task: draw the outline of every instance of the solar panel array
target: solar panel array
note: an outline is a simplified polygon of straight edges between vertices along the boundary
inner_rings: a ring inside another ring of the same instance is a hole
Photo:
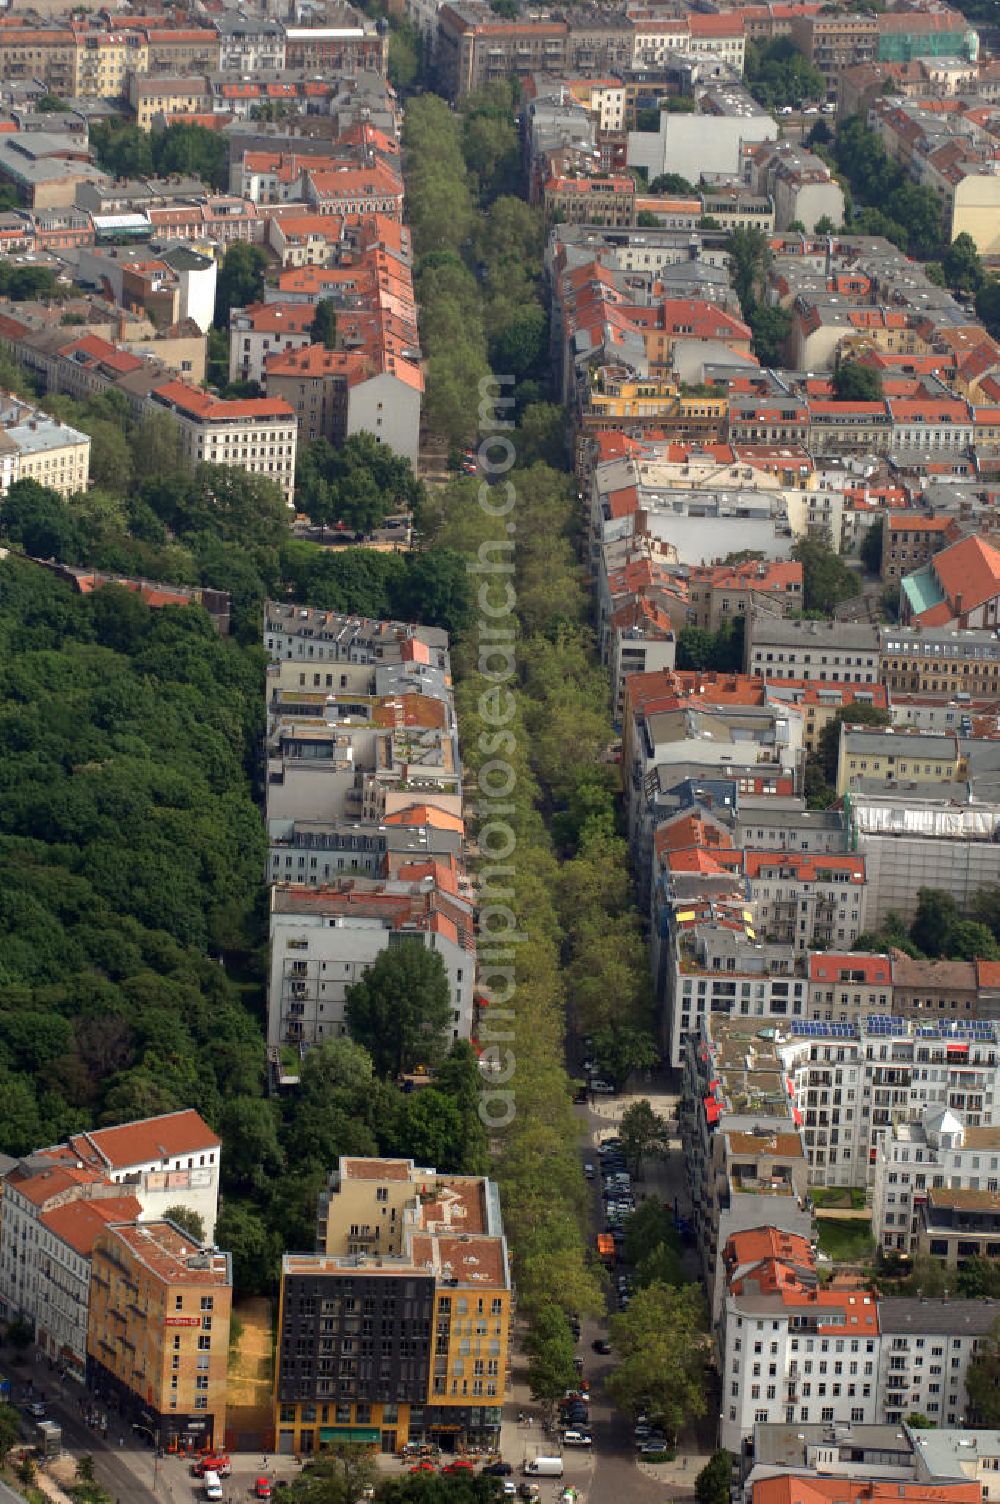
[[[835,1023],[817,1020],[794,1019],[791,1023],[791,1031],[796,1034],[808,1037],[825,1038],[858,1038],[859,1032],[856,1024],[840,1022]]]
[[[905,1037],[909,1035],[910,1028],[907,1020],[887,1015],[869,1015],[865,1020],[865,1028],[867,1033],[881,1037]]]

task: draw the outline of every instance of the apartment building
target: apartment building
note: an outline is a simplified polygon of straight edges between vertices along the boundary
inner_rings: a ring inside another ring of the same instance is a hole
[[[71,1206],[106,1202],[122,1209],[122,1192],[96,1169],[70,1161],[60,1163],[41,1154],[18,1161],[3,1179],[3,1217],[0,1226],[0,1310],[9,1321],[22,1314],[44,1330],[43,1348],[52,1357],[58,1353],[51,1345],[54,1340],[73,1349],[73,1362],[80,1368],[76,1306],[81,1284],[89,1279],[89,1270],[80,1269],[75,1260],[60,1256],[55,1243],[60,1231],[66,1231],[61,1218],[50,1228],[45,1220],[50,1214],[63,1213]],[[86,1331],[86,1302],[84,1298],[82,1325]],[[74,1331],[65,1330],[71,1321]]]
[[[922,1215],[931,1192],[972,1192],[995,1196],[1000,1188],[1000,1128],[992,1126],[968,1128],[960,1112],[940,1103],[926,1108],[920,1121],[898,1123],[879,1140],[873,1187],[872,1232],[881,1248],[910,1255],[922,1250],[953,1260],[958,1250],[948,1238],[949,1247],[931,1250],[927,1245],[938,1208],[931,1208],[926,1225]]]
[[[150,131],[158,117],[187,116],[212,113],[212,98],[207,76],[181,73],[173,76],[145,75],[130,73],[128,77],[126,96],[134,115],[135,124],[142,130]]]
[[[142,1210],[139,1201],[132,1195],[66,1202],[43,1211],[38,1220],[37,1269],[31,1292],[31,1307],[23,1313],[33,1322],[36,1350],[67,1370],[81,1383],[86,1381],[89,1308],[93,1248],[98,1234],[112,1224],[136,1222]]]
[[[320,1203],[319,1252],[285,1255],[282,1265],[275,1394],[277,1451],[309,1456],[327,1445],[356,1442],[391,1454],[408,1442],[438,1442],[450,1450],[497,1446],[506,1385],[512,1283],[496,1185],[479,1177],[446,1176],[407,1161],[342,1158]]]
[[[171,1207],[181,1204],[201,1218],[207,1242],[213,1240],[220,1192],[221,1141],[194,1109],[185,1109],[123,1125],[95,1129],[71,1136],[64,1146],[42,1152],[64,1158],[67,1154],[104,1175],[112,1185],[120,1186],[139,1199],[144,1220],[162,1218]]]
[[[796,17],[791,24],[790,34],[793,42],[825,76],[830,97],[835,97],[840,75],[845,69],[875,60],[878,48],[878,26],[874,14],[834,11],[825,8],[819,14]]]
[[[768,687],[772,700],[776,702],[784,701],[799,708],[803,724],[803,746],[807,752],[817,752],[825,726],[842,711],[855,705],[889,710],[887,691],[879,685],[865,686],[843,684],[829,685],[813,680],[788,680],[768,679]]]
[[[0,394],[0,494],[5,494],[17,480],[32,479],[66,497],[86,491],[88,485],[91,444],[90,436],[14,398]]]
[[[148,398],[149,411],[167,411],[174,419],[180,432],[182,452],[191,465],[205,462],[231,466],[272,481],[279,487],[287,503],[292,505],[297,435],[294,412],[286,402],[275,397],[224,401],[176,379],[155,388]]]
[[[0,38],[0,78],[5,82],[38,80],[46,90],[62,97],[74,97],[77,91],[77,38],[73,29],[53,26],[47,27],[13,26],[3,28]]]
[[[813,1223],[807,1196],[808,1166],[800,1124],[794,1119],[783,1081],[783,1061],[776,1048],[774,1029],[762,1029],[757,1020],[726,1019],[724,1028],[713,1018],[711,1027],[688,1039],[679,1116],[690,1190],[695,1248],[699,1248],[713,1326],[723,1313],[726,1294],[726,1248],[734,1234],[765,1227],[792,1238],[811,1241]]]
[[[894,1012],[893,963],[888,955],[853,952],[822,951],[809,954],[807,966],[809,983],[806,1017],[828,1022],[855,1023],[865,1015]]]
[[[349,7],[345,7],[345,24],[329,26],[285,26],[285,66],[288,71],[305,73],[313,78],[346,77],[369,71],[385,78],[388,59],[388,30]]]
[[[996,1308],[991,1302],[975,1300],[937,1301],[898,1297],[878,1300],[878,1316],[882,1340],[878,1369],[881,1419],[890,1425],[899,1425],[907,1416],[916,1413],[926,1415],[933,1425],[964,1426],[973,1420],[965,1382],[971,1360],[996,1324]]]
[[[878,629],[868,624],[801,620],[789,621],[758,613],[750,613],[746,642],[746,673],[765,679],[801,679],[834,684],[874,685],[880,682],[880,641]]]
[[[87,1385],[98,1398],[115,1403],[123,1422],[147,1437],[151,1445],[173,1449],[179,1446],[207,1449],[225,1446],[229,1336],[232,1298],[231,1255],[204,1247],[171,1221],[160,1221],[114,1225],[99,1232],[93,1246],[87,1353]]]
[[[870,884],[868,923],[873,929],[884,923],[890,910],[910,923],[915,915],[918,891],[923,885],[948,891],[965,912],[979,888],[1000,882],[1000,807],[993,786],[991,743],[984,744],[983,773],[978,772],[979,751],[973,743],[962,780],[941,785],[923,781],[863,782],[851,786],[848,814],[853,848],[865,854]]]
[[[893,627],[881,628],[881,675],[885,687],[894,697],[901,694],[983,697],[991,698],[1000,693],[1000,643],[994,631],[950,628]]]
[[[276,354],[305,350],[312,342],[311,328],[316,311],[309,303],[254,303],[242,308],[233,308],[230,313],[230,381],[255,381],[262,389],[266,389],[268,359]]]
[[[262,17],[249,17],[244,14],[229,14],[221,17],[216,24],[219,41],[218,67],[221,72],[252,76],[266,70],[283,70],[285,66],[285,31],[280,21]]]
[[[755,1425],[811,1421],[873,1423],[878,1412],[879,1312],[875,1294],[862,1288],[818,1287],[814,1250],[801,1239],[768,1238],[764,1229],[731,1237],[726,1250],[727,1265],[731,1270],[722,1317],[720,1342],[723,1389],[720,1444],[737,1453]],[[770,1240],[776,1252],[764,1252]]]
[[[443,91],[455,100],[488,84],[514,75],[524,77],[536,72],[561,73],[565,71],[568,25],[564,20],[505,20],[496,16],[484,3],[442,4],[438,11],[438,26],[435,58]]]
[[[853,854],[815,854],[806,852],[749,850],[743,853],[743,869],[756,911],[758,928],[766,939],[802,952],[816,948],[850,946],[866,928],[866,878],[864,858]]]
[[[393,353],[393,346],[377,336],[366,349],[330,350],[319,344],[267,356],[265,370],[267,391],[285,402],[295,413],[303,440],[326,438],[338,448],[351,434],[367,432],[415,465],[418,461],[423,377],[412,351]]]
[[[775,228],[786,229],[794,222],[800,222],[810,234],[820,219],[827,218],[837,226],[843,221],[844,211],[843,193],[826,164],[814,154],[788,141],[762,143],[751,148],[744,165],[745,177],[757,193],[770,199],[774,207]]]
[[[20,1160],[2,1180],[3,1217],[0,1221],[0,1311],[9,1319],[21,1313],[33,1323],[41,1350],[54,1360],[65,1361],[81,1378],[85,1369],[90,1258],[97,1233],[110,1222],[158,1220],[168,1210],[181,1204],[200,1216],[207,1239],[213,1238],[218,1204],[221,1142],[194,1110],[185,1110],[123,1125],[90,1130]]]
[[[857,784],[883,784],[904,789],[923,783],[935,785],[960,781],[966,764],[959,737],[954,734],[923,734],[919,732],[841,724],[836,787],[841,796]]]
[[[636,184],[632,176],[608,174],[588,176],[552,176],[544,183],[542,198],[546,223],[590,224],[614,227],[628,227],[635,223]]]
[[[277,883],[271,888],[269,1013],[268,1036],[271,1047],[287,1044],[297,1047],[346,1034],[345,1009],[347,988],[359,980],[384,950],[400,943],[416,943],[442,956],[452,1002],[451,1039],[468,1038],[471,1032],[476,958],[472,903],[458,891],[457,874],[436,863],[418,862],[390,882],[352,877],[314,887]]]
[[[882,579],[889,581],[900,581],[902,577],[927,564],[933,555],[948,543],[955,540],[956,532],[955,519],[945,516],[936,516],[907,511],[889,511],[884,518],[881,569]]]
[[[826,1474],[835,1468],[849,1476],[827,1480],[839,1491],[859,1487],[848,1479],[863,1455],[850,1445],[843,1470],[837,1466],[838,1443],[850,1438],[856,1427],[883,1428],[880,1452],[870,1452],[863,1476],[885,1478],[886,1498],[907,1497],[905,1441],[918,1433],[897,1433],[898,1447],[888,1444],[884,1429],[899,1426],[908,1415],[926,1415],[932,1424],[963,1425],[970,1419],[966,1380],[970,1363],[995,1320],[991,1301],[934,1301],[906,1298],[883,1298],[851,1281],[819,1287],[814,1252],[808,1243],[764,1226],[731,1238],[726,1249],[727,1291],[719,1338],[723,1383],[722,1444],[734,1452],[743,1452],[749,1435],[754,1434],[754,1500],[768,1477],[780,1481],[757,1428],[793,1428],[796,1439],[786,1453],[785,1474],[796,1448],[809,1440],[796,1427],[823,1425],[822,1446],[812,1448],[811,1466]],[[953,1464],[946,1476],[962,1478],[968,1470]]]
[[[364,669],[362,683],[370,685],[372,667],[402,663],[433,666],[450,680],[451,673],[447,633],[434,627],[359,617],[281,602],[265,602],[264,645],[272,662],[291,661],[312,666],[339,664],[337,688],[355,688],[358,665]]]

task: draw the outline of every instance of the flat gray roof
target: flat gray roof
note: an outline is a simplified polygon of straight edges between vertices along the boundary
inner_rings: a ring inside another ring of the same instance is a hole
[[[879,1326],[882,1333],[896,1334],[921,1333],[971,1337],[987,1335],[1000,1316],[1000,1304],[987,1300],[945,1300],[895,1297],[878,1301]]]

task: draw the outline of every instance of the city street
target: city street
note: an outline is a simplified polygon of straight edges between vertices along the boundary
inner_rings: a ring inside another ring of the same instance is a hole
[[[640,1504],[692,1497],[694,1480],[712,1448],[700,1434],[681,1438],[681,1447],[676,1463],[645,1465],[637,1460],[630,1420],[612,1405],[603,1387],[615,1364],[615,1357],[598,1355],[592,1348],[594,1339],[609,1336],[608,1316],[613,1312],[613,1297],[609,1291],[609,1312],[600,1320],[583,1318],[578,1349],[591,1390],[589,1427],[594,1439],[593,1449],[566,1448],[563,1452],[565,1474],[559,1485],[542,1479],[541,1504],[551,1504],[567,1483],[580,1490],[582,1504],[624,1500]],[[581,1126],[580,1161],[597,1164],[596,1144],[615,1130],[627,1105],[645,1096],[657,1112],[671,1121],[676,1117],[677,1093],[669,1079],[658,1078],[634,1092],[596,1100],[575,1109]],[[541,1424],[540,1406],[532,1401],[525,1380],[525,1360],[516,1352],[513,1387],[506,1408],[501,1440],[501,1455],[518,1469],[525,1459],[558,1449],[558,1437],[546,1436]],[[647,1163],[635,1188],[637,1202],[654,1193],[684,1214],[687,1208],[687,1191],[681,1145],[675,1138],[667,1155]],[[592,1181],[591,1237],[604,1226],[600,1180]],[[709,1414],[699,1431],[714,1433],[715,1417]],[[697,1261],[693,1252],[686,1255],[692,1275],[697,1274]],[[520,1411],[531,1417],[531,1425],[516,1420]]]

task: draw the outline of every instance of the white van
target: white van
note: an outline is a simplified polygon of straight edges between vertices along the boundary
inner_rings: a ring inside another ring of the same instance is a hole
[[[206,1471],[203,1478],[204,1490],[204,1497],[210,1501],[221,1501],[223,1497],[223,1490],[219,1474],[213,1471]]]
[[[523,1473],[527,1476],[563,1477],[563,1459],[559,1456],[539,1456],[532,1459],[525,1460],[523,1467]]]
[[[562,1439],[564,1446],[570,1446],[589,1447],[593,1445],[593,1438],[589,1432],[572,1429],[563,1432]]]

